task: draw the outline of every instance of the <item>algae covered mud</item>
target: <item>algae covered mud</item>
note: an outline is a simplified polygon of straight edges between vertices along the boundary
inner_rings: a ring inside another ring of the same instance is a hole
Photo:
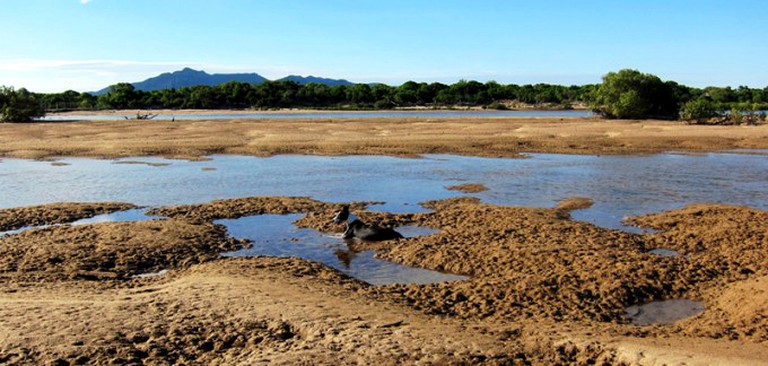
[[[415,159],[352,156],[338,157],[277,156],[269,158],[213,155],[207,162],[140,158],[105,160],[66,158],[54,162],[8,159],[0,161],[0,184],[14,193],[0,197],[0,225],[3,230],[29,225],[75,222],[80,218],[144,207],[151,220],[122,221],[138,211],[104,222],[30,229],[0,237],[0,361],[8,363],[335,363],[534,364],[577,363],[703,363],[754,364],[766,359],[768,271],[766,160],[759,152],[692,155],[673,154],[615,157],[535,154],[526,159],[499,159],[430,155]],[[343,262],[370,249],[380,258],[405,265],[467,276],[463,281],[372,286],[325,266],[295,258],[264,257],[263,239],[278,240],[278,249],[318,238],[332,239],[342,229],[328,222],[334,211],[347,202],[362,220],[384,226],[434,228],[391,243],[352,242],[310,259]],[[669,299],[700,311],[661,325],[633,325],[633,317]],[[245,253],[253,249],[254,258],[222,258],[221,253]],[[625,217],[634,225],[654,230],[642,234],[623,224]]]

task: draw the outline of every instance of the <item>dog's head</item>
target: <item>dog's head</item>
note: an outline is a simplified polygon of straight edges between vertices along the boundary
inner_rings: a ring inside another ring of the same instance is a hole
[[[349,207],[348,205],[344,205],[340,211],[336,213],[332,220],[333,222],[338,223],[343,223],[345,222],[350,223],[358,219],[357,218],[356,216],[350,212]]]

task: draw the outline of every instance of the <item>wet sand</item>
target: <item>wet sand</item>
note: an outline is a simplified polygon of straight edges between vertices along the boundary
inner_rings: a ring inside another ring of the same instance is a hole
[[[471,276],[467,281],[426,285],[370,286],[317,263],[288,258],[222,258],[219,253],[249,244],[232,238],[212,220],[270,213],[304,213],[296,225],[334,233],[343,229],[328,220],[340,205],[299,197],[251,197],[155,209],[150,213],[169,217],[164,220],[53,226],[0,237],[0,364],[257,364],[261,363],[356,364],[564,364],[597,362],[611,364],[762,364],[768,357],[768,213],[744,207],[704,204],[629,219],[633,224],[656,229],[643,235],[605,229],[570,220],[570,211],[591,205],[589,198],[573,198],[554,208],[512,207],[484,204],[468,197],[423,203],[433,213],[391,214],[365,210],[368,202],[353,203],[353,209],[363,220],[384,226],[417,225],[439,228],[438,234],[389,242],[353,244],[355,250],[374,249],[379,257],[399,263]],[[102,157],[148,155],[196,157],[213,153],[271,154],[282,153],[344,154],[349,153],[409,155],[427,152],[512,156],[525,151],[626,153],[672,150],[706,151],[730,148],[766,148],[766,127],[702,127],[655,121],[492,119],[430,120],[82,122],[0,126],[2,156],[45,158],[67,155]],[[0,210],[2,230],[32,225],[62,223],[132,206],[124,203],[58,204]],[[675,298],[701,300],[707,308],[702,314],[667,325],[633,326],[623,310],[630,305]],[[682,255],[666,257],[648,253],[657,248],[675,250]],[[143,278],[134,276],[168,270],[165,275]],[[482,182],[456,189],[480,189]]]

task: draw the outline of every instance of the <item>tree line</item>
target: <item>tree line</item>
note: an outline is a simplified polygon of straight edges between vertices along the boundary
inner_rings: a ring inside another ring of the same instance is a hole
[[[545,84],[527,85],[502,85],[492,81],[484,83],[463,80],[451,85],[439,83],[419,83],[410,81],[396,87],[383,84],[363,84],[331,86],[313,83],[303,85],[293,81],[268,81],[257,84],[230,82],[215,86],[197,86],[151,91],[136,90],[130,83],[121,83],[111,86],[105,94],[99,96],[71,91],[54,94],[43,94],[39,96],[46,110],[156,109],[268,109],[291,108],[350,109],[385,109],[420,106],[431,107],[461,107],[490,106],[494,108],[504,108],[502,101],[513,101],[530,106],[566,106],[575,101],[584,100],[584,94],[593,86],[565,86]]]
[[[304,85],[291,81],[269,81],[257,84],[230,82],[215,86],[199,86],[151,91],[136,90],[130,83],[114,84],[101,96],[69,90],[61,93],[32,93],[23,88],[17,90],[0,86],[0,118],[4,121],[28,121],[52,111],[102,110],[110,109],[250,109],[308,108],[317,109],[375,110],[414,107],[443,108],[481,107],[495,109],[527,108],[570,109],[576,106],[587,106],[596,113],[606,118],[651,118],[692,120],[703,122],[719,118],[732,119],[742,116],[749,120],[768,108],[768,87],[761,89],[742,86],[737,88],[725,87],[693,88],[670,81],[663,81],[655,75],[642,73],[636,70],[626,69],[606,74],[600,84],[563,86],[550,84],[506,85],[491,81],[485,83],[463,80],[450,85],[409,81],[399,86],[380,84],[364,84],[332,86],[312,83]]]

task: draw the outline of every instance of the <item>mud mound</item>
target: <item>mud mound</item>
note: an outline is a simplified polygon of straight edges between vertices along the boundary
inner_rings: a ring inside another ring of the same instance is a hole
[[[409,213],[405,214],[394,214],[383,212],[365,210],[366,206],[374,203],[367,202],[362,203],[353,203],[350,207],[351,210],[359,219],[367,224],[381,227],[392,228],[399,226],[412,224],[418,220],[414,219],[422,215]],[[325,232],[343,232],[345,228],[345,224],[334,223],[332,219],[339,208],[335,206],[330,208],[321,208],[315,211],[308,213],[293,223],[300,228],[311,228]],[[373,249],[362,246],[355,249]],[[376,243],[366,243],[370,245]]]
[[[150,210],[148,214],[168,217],[181,218],[197,222],[228,218],[238,218],[244,216],[267,214],[281,214],[302,213],[318,211],[328,212],[327,220],[330,221],[333,216],[333,212],[341,209],[342,204],[325,203],[305,197],[246,197],[242,198],[218,200],[207,203],[192,205],[169,206]],[[353,203],[349,206],[354,210],[362,209],[373,201],[368,203]]]
[[[44,205],[4,209],[0,209],[0,231],[7,231],[29,226],[39,226],[66,223],[103,214],[137,208],[134,204],[109,202],[107,203],[57,203]]]
[[[684,322],[677,327],[685,334],[715,338],[723,338],[733,340],[744,340],[759,343],[768,343],[768,277],[763,276],[733,283],[712,290],[705,294],[708,300],[709,308],[700,316]]]
[[[680,295],[690,290],[685,261],[676,257],[662,258],[649,254],[642,236],[615,230],[602,229],[589,224],[574,222],[567,219],[570,210],[586,207],[592,202],[587,199],[573,199],[552,209],[496,206],[479,203],[477,198],[462,197],[428,202],[422,205],[436,212],[411,214],[390,214],[356,210],[357,215],[366,222],[382,226],[396,226],[410,224],[438,228],[440,233],[423,237],[374,243],[358,242],[348,244],[355,250],[376,250],[378,257],[407,265],[471,276],[469,281],[418,286],[392,286],[375,290],[394,294],[413,306],[431,313],[473,318],[503,318],[530,317],[580,320],[623,321],[626,306]],[[338,231],[343,229],[327,222],[332,212],[316,212],[297,221],[296,225],[324,231]]]
[[[170,268],[186,267],[192,264],[219,258],[222,251],[239,249],[243,243],[227,237],[227,232],[223,227],[211,224],[193,224],[184,221],[171,219],[136,222],[121,222],[33,229],[0,238],[0,272],[4,276],[104,279],[125,277]]]
[[[699,316],[680,323],[675,329],[684,334],[761,343],[768,342],[768,268],[768,213],[747,207],[723,205],[702,205],[689,205],[677,210],[631,218],[630,222],[637,225],[650,227],[661,231],[647,236],[648,246],[673,249],[684,255],[691,271],[698,273],[701,283],[697,285],[708,309]]]
[[[629,222],[635,225],[652,228],[661,231],[646,238],[649,247],[672,249],[684,255],[693,266],[697,266],[709,276],[727,281],[746,279],[753,274],[766,275],[768,270],[768,212],[738,206],[698,204],[672,211],[630,218]]]
[[[589,198],[583,197],[575,197],[560,201],[555,208],[557,215],[562,218],[570,218],[570,212],[576,210],[585,209],[591,207],[593,204],[593,200]]]
[[[450,186],[446,187],[447,190],[451,190],[458,191],[464,193],[477,193],[486,191],[489,189],[485,185],[476,183],[466,183],[468,184],[463,184]]]
[[[482,204],[471,198],[460,198],[426,203],[427,207],[435,209],[435,213],[412,216],[415,224],[439,228],[441,232],[430,236],[391,242],[387,248],[380,248],[379,257],[405,264],[472,276],[470,281],[422,286],[393,286],[387,290],[403,295],[411,304],[432,313],[453,315],[470,318],[487,318],[545,317],[557,319],[619,321],[623,320],[624,308],[628,305],[672,296],[688,291],[681,258],[660,258],[645,253],[646,248],[641,236],[563,219],[561,209],[507,207]]]

